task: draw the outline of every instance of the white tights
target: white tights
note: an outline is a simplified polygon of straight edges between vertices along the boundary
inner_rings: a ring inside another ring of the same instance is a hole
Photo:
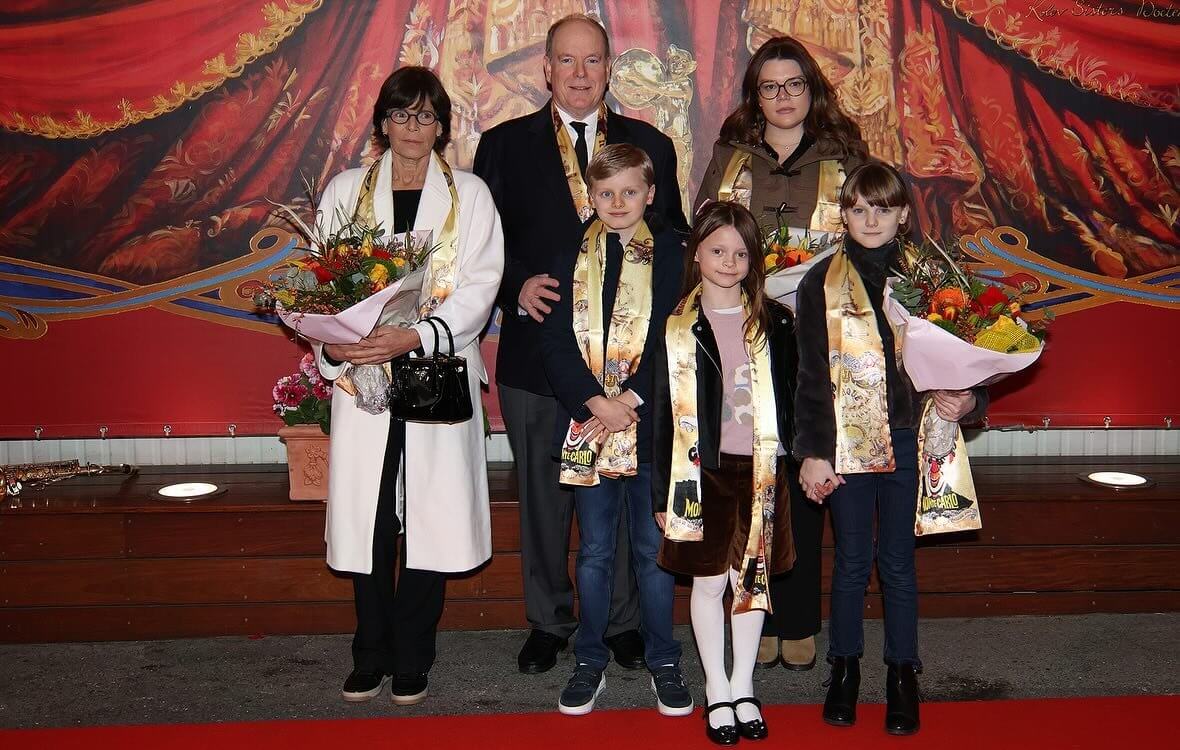
[[[691,622],[705,676],[707,704],[731,701],[738,698],[753,696],[753,676],[765,613],[761,609],[731,616],[731,633],[733,657],[732,675],[727,678],[725,670],[725,617],[724,594],[728,585],[737,586],[737,571],[730,570],[728,574],[704,577],[694,577],[690,600]],[[714,728],[733,723],[733,710],[719,709],[709,714],[710,725]],[[737,707],[737,719],[746,722],[760,718],[760,713],[754,704],[744,703]]]

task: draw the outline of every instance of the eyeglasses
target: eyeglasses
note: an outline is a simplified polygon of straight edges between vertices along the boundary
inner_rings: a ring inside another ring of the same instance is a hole
[[[406,110],[397,109],[399,110],[391,110],[387,113],[387,117],[395,124],[403,125],[409,122],[412,117],[416,119],[419,125],[426,127],[432,125],[437,121],[437,117],[435,113],[427,110],[423,110],[413,113]]]
[[[785,91],[789,96],[794,97],[800,96],[807,90],[808,86],[806,79],[801,77],[796,77],[788,80],[782,83],[771,81],[764,81],[758,84],[758,91],[759,95],[762,99],[771,100],[776,99],[780,96],[780,91]]]

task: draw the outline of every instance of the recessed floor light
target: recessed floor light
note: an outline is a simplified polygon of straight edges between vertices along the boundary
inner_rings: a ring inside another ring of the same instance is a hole
[[[1155,482],[1149,478],[1129,472],[1104,470],[1078,474],[1079,478],[1089,483],[1116,490],[1141,489],[1154,486]]]
[[[179,502],[189,502],[201,499],[205,499],[225,492],[227,488],[206,482],[182,482],[161,487],[153,493],[157,499]]]

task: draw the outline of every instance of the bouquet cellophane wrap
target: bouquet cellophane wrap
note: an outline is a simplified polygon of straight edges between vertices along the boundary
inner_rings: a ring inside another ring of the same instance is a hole
[[[369,297],[336,314],[319,314],[295,312],[282,309],[281,303],[275,306],[282,322],[306,338],[328,344],[355,344],[367,336],[379,325],[411,326],[419,320],[421,294],[430,265],[428,256],[417,268]],[[388,408],[390,366],[386,364],[351,366],[336,380],[336,384],[355,398],[357,407],[371,414],[381,414]],[[409,236],[415,247],[430,247],[433,230],[413,230]]]
[[[902,364],[915,389],[920,392],[939,390],[964,390],[990,383],[1031,366],[1042,352],[1006,353],[982,348],[961,339],[924,318],[914,316],[891,294],[893,278],[885,284],[883,307],[888,320],[901,340]],[[978,529],[982,527],[979,505],[970,470],[964,439],[957,423],[944,420],[937,414],[932,400],[926,399],[918,435],[919,483],[915,530],[916,536]]]
[[[836,235],[829,241],[825,242],[823,248],[813,257],[800,264],[771,272],[766,276],[765,287],[766,295],[786,306],[794,313],[796,309],[796,296],[797,290],[805,274],[819,262],[833,254],[839,245],[839,241],[842,235]],[[792,228],[792,236],[796,232]]]
[[[400,316],[411,323],[416,322],[420,295],[428,266],[423,265],[380,291],[342,311],[335,314],[321,314],[294,312],[283,309],[281,303],[276,303],[276,311],[283,323],[306,338],[328,344],[355,344],[367,336],[380,324],[395,322],[393,318]]]

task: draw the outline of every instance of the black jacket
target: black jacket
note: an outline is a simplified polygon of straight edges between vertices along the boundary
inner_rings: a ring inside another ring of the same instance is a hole
[[[697,374],[698,442],[700,464],[703,469],[718,469],[720,464],[721,419],[723,401],[723,380],[720,355],[713,331],[702,310],[692,328],[696,339]],[[768,338],[772,379],[776,400],[780,443],[789,453],[794,429],[792,404],[796,387],[797,349],[794,320],[786,307],[771,300],[766,300],[772,319]],[[662,340],[653,360],[654,376],[652,407],[652,421],[654,425],[652,480],[653,512],[663,512],[667,504],[674,436],[666,341]]]
[[[554,274],[556,261],[564,249],[578,246],[582,238],[582,223],[575,210],[557,148],[549,102],[537,112],[499,124],[481,136],[472,170],[488,184],[501,218],[505,241],[505,266],[497,302],[503,311],[496,366],[497,382],[545,396],[553,393],[541,365],[541,326],[527,316],[518,315],[518,296],[527,278],[544,273]],[[607,112],[606,135],[607,144],[629,142],[645,150],[655,164],[656,192],[653,208],[672,226],[687,229],[681,204],[674,147],[671,140],[646,122]]]
[[[793,451],[797,459],[816,457],[835,461],[835,422],[833,394],[828,358],[828,344],[824,282],[832,257],[822,260],[803,277],[797,293],[799,360],[798,388],[795,399],[795,439]],[[882,310],[885,278],[896,262],[899,249],[896,242],[875,250],[865,249],[846,235],[845,244],[852,263],[864,282],[873,307],[885,357],[887,399],[890,427],[894,429],[917,428],[922,408],[922,397],[914,388],[904,369],[896,366],[893,332]],[[978,421],[986,411],[989,401],[986,388],[972,389],[976,397],[976,408],[960,421],[965,424]]]
[[[573,332],[572,309],[572,277],[581,241],[578,245],[562,254],[556,277],[559,281],[558,292],[563,298],[555,304],[543,327],[542,346],[544,369],[559,404],[554,431],[553,454],[558,455],[571,418],[584,422],[593,415],[584,403],[594,396],[605,395],[603,388],[585,363]],[[672,228],[660,227],[654,218],[649,224],[654,241],[652,308],[648,332],[639,365],[620,386],[622,391],[633,390],[643,402],[638,409],[637,449],[640,462],[651,461],[653,360],[663,344],[666,319],[678,302],[685,254],[683,233]],[[612,234],[613,244],[608,240],[603,297],[604,339],[609,336],[609,327],[622,261],[622,247]]]

